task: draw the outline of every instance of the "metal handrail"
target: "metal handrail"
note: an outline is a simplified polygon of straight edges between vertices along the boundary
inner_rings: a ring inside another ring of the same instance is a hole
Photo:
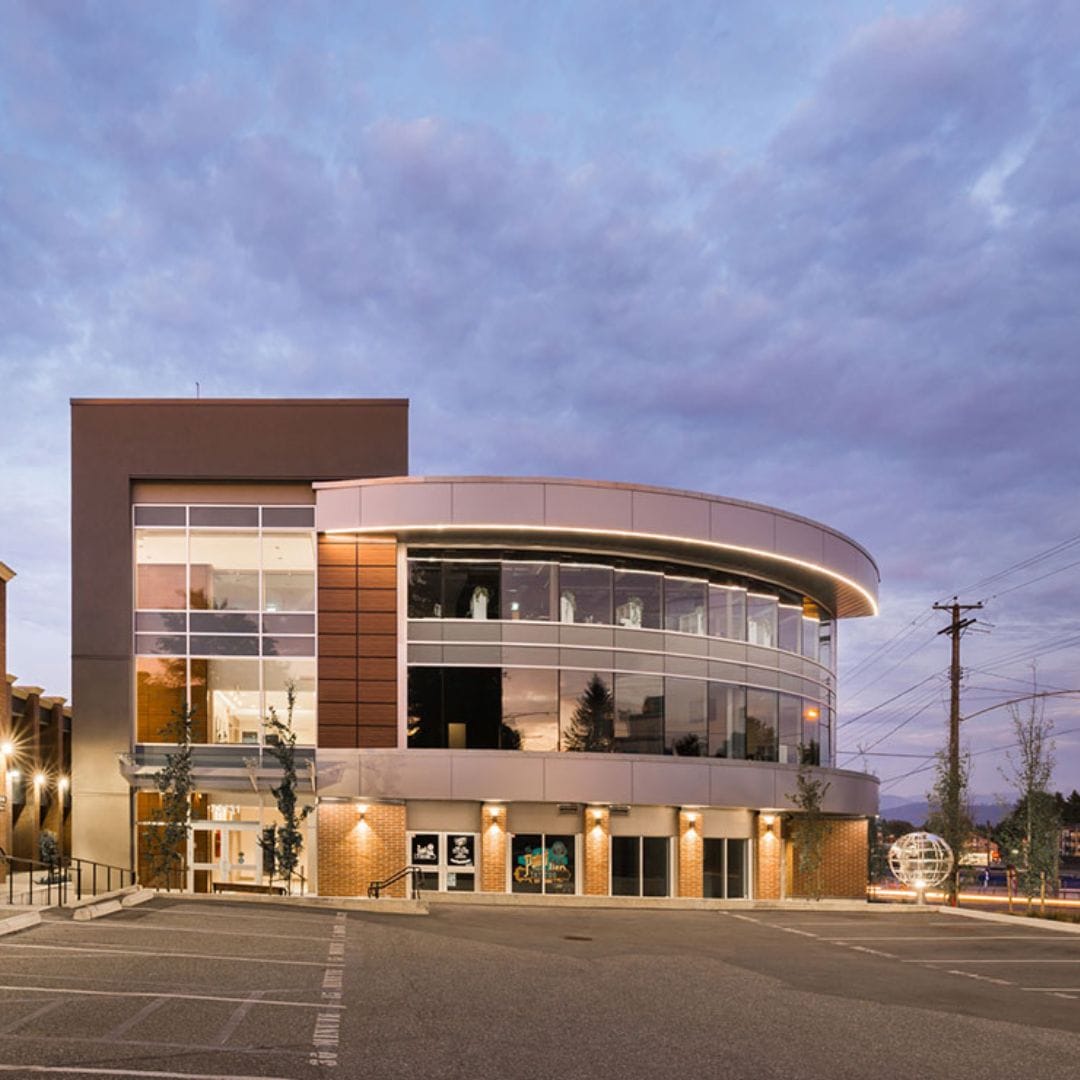
[[[367,894],[369,899],[379,899],[381,891],[388,888],[406,876],[410,877],[410,883],[413,900],[420,897],[420,884],[424,870],[422,866],[407,865],[383,881],[373,881],[369,883]]]
[[[53,862],[16,857],[0,852],[0,859],[7,867],[8,904],[13,904],[15,891],[15,871],[28,872],[27,883],[27,898],[32,905],[35,885],[46,888],[46,901],[50,906],[53,902],[53,892],[55,888],[58,906],[64,906],[68,901],[68,887],[74,875],[77,901],[82,899],[84,865],[90,867],[91,885],[91,895],[96,895],[99,870],[103,870],[107,892],[112,891],[114,878],[120,888],[136,883],[137,877],[133,869],[70,856],[59,857]],[[34,875],[39,871],[46,871],[46,878],[35,882]]]

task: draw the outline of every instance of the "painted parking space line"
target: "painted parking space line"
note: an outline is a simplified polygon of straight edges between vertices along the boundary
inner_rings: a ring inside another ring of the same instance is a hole
[[[245,1074],[176,1072],[172,1071],[88,1067],[84,1066],[53,1066],[0,1063],[0,1072],[78,1076],[133,1077],[156,1078],[163,1080],[293,1080],[293,1078],[279,1077],[263,1075],[259,1076]]]
[[[982,964],[996,965],[1009,964],[1024,964],[1028,965],[1045,964],[1080,964],[1080,958],[995,958],[991,959],[983,958],[975,959],[953,958],[921,958],[917,959],[903,958],[903,963],[914,964],[954,964],[959,965]]]
[[[328,946],[321,993],[324,1000],[331,1003],[341,1003],[343,995],[347,917],[345,912],[338,912]],[[315,1067],[336,1068],[338,1064],[342,1010],[328,1009],[317,1014],[312,1037],[312,1044],[308,1064]]]
[[[258,990],[253,992],[245,1002],[237,1006],[222,1027],[214,1041],[220,1045],[226,1044],[239,1026],[259,1000],[263,992]]]
[[[1020,989],[1026,992],[1034,992],[1039,993],[1043,992],[1050,993],[1065,993],[1080,994],[1080,987],[1020,987]]]
[[[320,961],[312,961],[248,957],[230,954],[204,954],[159,950],[144,950],[113,948],[106,946],[69,946],[21,943],[5,943],[0,946],[0,950],[30,950],[49,951],[77,955],[84,954],[94,956],[109,955],[150,957],[163,960],[184,959],[210,960],[233,964],[239,963],[311,967],[320,968],[324,966]]]
[[[89,996],[118,997],[188,1000],[194,1001],[245,1004],[250,1000],[251,995],[243,997],[183,993],[85,989],[76,989],[68,987],[49,987],[14,985],[0,985],[0,991],[8,990],[23,993],[32,993]],[[316,1009],[344,1009],[342,1005],[260,998],[258,1005]]]
[[[154,916],[166,916],[203,919],[240,920],[248,924],[266,922],[288,922],[295,926],[298,920],[302,919],[314,926],[331,927],[334,921],[333,915],[321,911],[309,914],[312,909],[298,909],[292,914],[264,914],[251,909],[233,910],[212,910],[210,904],[193,906],[159,907],[152,903],[140,911],[132,910],[127,913],[130,917],[152,912]]]
[[[0,1026],[0,1035],[12,1034],[20,1028],[66,1004],[67,1000],[66,996],[47,1003],[36,1009],[19,1017],[5,1025]]]
[[[73,928],[80,935],[89,930],[111,931],[116,930],[138,932],[155,930],[164,931],[170,934],[183,933],[229,937],[251,937],[265,940],[266,932],[230,930],[209,930],[202,927],[181,927],[164,924],[157,924],[141,920],[137,922],[119,921],[104,922],[96,921],[52,920],[55,925]],[[326,939],[314,936],[290,935],[273,932],[274,941],[285,940],[321,943]]]
[[[115,1041],[136,1027],[142,1021],[167,1004],[168,999],[160,996],[149,1001],[140,1009],[102,1036],[104,1041]]]
[[[1008,940],[1022,940],[1027,941],[1038,940],[1043,941],[1048,940],[1031,934],[1009,934],[997,935],[989,934],[987,935],[883,935],[849,936],[827,939],[836,942],[867,941],[930,941],[937,942],[946,941],[953,942],[957,941],[972,942]]]
[[[975,973],[956,970],[948,970],[946,973],[971,979],[982,982],[1005,986],[1014,986],[1015,984],[1007,980],[1000,979]]]

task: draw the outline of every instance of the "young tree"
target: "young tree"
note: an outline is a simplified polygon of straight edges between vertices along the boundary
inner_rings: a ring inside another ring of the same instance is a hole
[[[155,784],[161,796],[160,823],[146,831],[147,852],[151,879],[171,888],[178,875],[182,873],[186,860],[187,842],[191,826],[190,797],[194,787],[192,773],[192,722],[195,710],[185,702],[173,715],[173,719],[162,732],[176,739],[176,749],[166,755],[165,765],[154,775]]]
[[[1009,706],[1015,738],[1015,750],[1007,754],[1008,768],[1000,771],[1016,791],[1019,799],[1013,812],[1003,825],[1002,832],[1007,844],[1019,852],[1018,883],[1028,902],[1048,888],[1056,889],[1059,875],[1061,814],[1055,796],[1050,789],[1055,763],[1055,742],[1053,738],[1053,720],[1046,717],[1043,700],[1032,697],[1025,710],[1017,705]]]
[[[974,823],[969,806],[970,753],[961,753],[958,773],[954,780],[949,765],[949,758],[946,749],[937,753],[934,767],[935,779],[928,797],[930,811],[926,824],[927,830],[942,837],[953,853],[954,863],[947,882],[948,903],[956,905],[959,888],[959,868],[962,854],[974,829]]]
[[[788,796],[800,812],[790,818],[792,837],[796,844],[797,864],[800,877],[812,899],[819,900],[823,894],[823,866],[825,846],[831,827],[823,811],[824,800],[831,784],[817,777],[807,764],[801,764],[796,775],[796,791]]]
[[[282,778],[278,786],[271,788],[282,821],[271,834],[260,839],[260,847],[272,856],[275,870],[289,887],[303,848],[302,825],[313,809],[310,805],[298,810],[297,805],[298,778],[295,765],[296,735],[292,727],[296,696],[294,683],[287,686],[287,709],[285,721],[281,719],[272,705],[265,723],[267,733],[276,737],[273,742],[268,741],[268,751],[281,768]]]
[[[614,702],[611,692],[599,674],[594,673],[578,700],[569,728],[563,735],[563,749],[570,751],[611,751],[613,743],[614,723]]]

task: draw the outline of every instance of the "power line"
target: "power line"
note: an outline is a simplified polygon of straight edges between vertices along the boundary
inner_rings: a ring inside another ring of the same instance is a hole
[[[912,692],[938,676],[937,671],[909,687],[867,710],[837,723],[837,730],[855,723]]]

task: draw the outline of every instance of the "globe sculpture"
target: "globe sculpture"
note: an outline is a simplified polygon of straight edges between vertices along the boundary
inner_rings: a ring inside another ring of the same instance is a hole
[[[888,855],[889,867],[895,877],[902,883],[915,888],[921,902],[925,889],[943,883],[948,877],[954,865],[953,853],[945,840],[934,834],[920,831],[903,835],[891,845]]]

